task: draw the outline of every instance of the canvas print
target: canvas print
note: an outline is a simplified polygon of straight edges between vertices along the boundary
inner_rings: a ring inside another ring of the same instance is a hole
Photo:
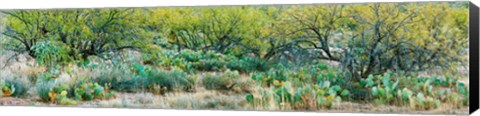
[[[341,4],[252,5],[240,6],[203,6],[123,8],[16,9],[0,10],[0,105],[9,106],[112,108],[130,108],[267,111],[402,113],[417,114],[468,114],[469,106],[469,51],[468,47],[469,2],[413,2],[411,3],[363,3]]]

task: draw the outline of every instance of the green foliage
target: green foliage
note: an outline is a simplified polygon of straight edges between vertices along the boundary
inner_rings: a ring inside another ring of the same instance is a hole
[[[64,44],[60,43],[53,43],[56,41],[46,41],[44,42],[40,42],[31,48],[33,52],[34,56],[36,56],[37,60],[37,64],[38,63],[41,65],[45,65],[49,66],[56,65],[55,63],[64,64],[68,62],[73,61],[73,57],[69,55],[68,47],[64,46]]]
[[[189,73],[196,73],[200,71],[223,71],[227,69],[231,70],[235,70],[243,73],[247,73],[257,71],[265,71],[269,69],[270,65],[268,62],[258,58],[242,57],[234,57],[236,56],[222,54],[211,51],[206,52],[194,51],[186,49],[176,53],[172,51],[162,51],[162,53],[158,55],[152,56],[145,56],[144,60],[145,59],[149,59],[143,61],[157,61],[154,64],[166,67],[174,67],[179,68]]]
[[[207,89],[224,90],[230,90],[239,83],[238,80],[240,77],[239,72],[237,71],[233,71],[227,70],[226,72],[222,73],[206,73],[202,81],[203,86]]]
[[[39,83],[37,83],[37,93],[42,100],[46,102],[55,103],[65,105],[75,105],[78,103],[74,100],[68,98],[70,97],[69,94],[70,88],[68,85],[62,84],[57,84],[53,81],[43,81]]]
[[[76,87],[73,90],[73,94],[77,100],[85,100],[102,99],[106,99],[110,98],[115,97],[115,93],[111,91],[108,90],[110,89],[107,85],[103,86],[102,86],[97,83],[93,83],[89,82],[91,83],[78,83]]]
[[[320,64],[302,68],[294,73],[291,69],[288,69],[283,66],[278,67],[277,69],[268,71],[268,72],[257,74],[252,74],[252,79],[258,81],[260,86],[264,86],[272,88],[271,92],[275,93],[275,101],[280,104],[289,104],[280,108],[308,109],[327,108],[332,108],[334,103],[342,101],[342,99],[349,99],[350,95],[350,91],[348,89],[338,85],[343,83],[339,81],[341,77],[340,73],[333,70],[333,68],[328,69],[326,65]],[[253,98],[256,98],[255,94]],[[258,104],[258,102],[252,104]],[[316,105],[312,105],[313,102]]]
[[[429,96],[428,97],[424,97],[423,93],[418,93],[416,97],[413,98],[415,102],[413,103],[416,108],[421,109],[427,110],[437,108],[439,107],[441,102],[440,101],[440,100],[435,99]]]
[[[37,78],[37,81],[53,81],[54,79],[58,78],[60,74],[60,69],[59,71],[60,66],[54,66],[56,67],[51,67],[49,71],[48,69],[48,71],[39,73],[40,78],[39,79],[39,80]]]
[[[353,17],[358,26],[350,31],[352,35],[346,35],[348,48],[345,56],[343,57],[342,64],[353,77],[367,78],[368,74],[381,74],[389,70],[416,71],[422,71],[429,68],[440,67],[446,69],[456,65],[455,63],[445,63],[448,62],[456,62],[460,61],[458,53],[465,47],[466,36],[460,36],[466,34],[466,31],[454,31],[466,25],[465,23],[457,25],[455,20],[463,20],[458,18],[463,17],[450,17],[454,14],[459,15],[463,13],[457,13],[466,9],[449,8],[446,3],[430,3],[420,6],[416,4],[385,4],[355,5],[350,9],[345,11],[357,16]],[[455,38],[460,40],[441,40],[447,38]],[[451,9],[452,12],[447,12],[439,9],[447,9]],[[365,23],[366,20],[373,23]],[[457,42],[446,42],[448,41],[459,41]],[[451,49],[445,45],[451,46]]]
[[[155,85],[159,86],[163,88],[164,87],[168,89],[166,90],[172,90],[177,89],[182,90],[186,90],[188,91],[193,89],[194,80],[190,77],[184,72],[180,70],[176,69],[171,70],[171,71],[160,70],[156,69],[158,70],[152,70],[148,76],[142,78],[148,78],[148,83],[146,83],[148,86]]]
[[[244,99],[255,109],[277,109],[316,110],[324,108],[332,108],[335,102],[364,100],[379,104],[406,106],[418,109],[427,110],[438,108],[444,102],[458,107],[468,106],[469,96],[468,86],[459,82],[459,77],[451,75],[465,62],[465,50],[468,45],[468,10],[463,5],[447,3],[385,3],[380,4],[326,5],[292,5],[244,6],[201,8],[172,8],[122,9],[28,10],[2,11],[5,15],[5,29],[1,28],[3,48],[20,53],[26,53],[35,58],[37,63],[48,68],[46,72],[39,73],[39,80],[32,79],[37,86],[37,93],[43,101],[67,105],[77,104],[72,98],[79,100],[106,99],[115,97],[113,90],[120,92],[145,92],[162,93],[174,91],[190,91],[202,86],[210,90],[236,91],[240,89],[247,93]],[[22,97],[28,85],[15,81],[0,81],[0,96]],[[57,79],[64,72],[74,79],[75,83],[56,84]],[[427,70],[440,70],[440,76],[419,77],[415,73]],[[81,76],[71,69],[71,64],[77,64],[77,68],[93,72]],[[243,74],[252,77],[243,79]],[[253,88],[258,90],[248,91]]]
[[[378,103],[379,104],[391,103],[394,99],[394,97],[395,93],[398,88],[399,81],[397,80],[392,83],[392,81],[390,78],[390,73],[388,73],[381,77],[381,83],[378,83],[378,85],[371,88],[372,95],[375,96],[374,102]],[[369,76],[370,78],[368,79],[371,79],[367,81],[367,86],[372,86],[371,83],[368,83],[372,81],[371,78],[373,76]]]
[[[403,106],[409,106],[417,109],[428,110],[437,108],[443,103],[449,103],[456,106],[462,106],[466,104],[465,100],[469,99],[468,98],[468,92],[465,91],[465,87],[461,84],[457,84],[457,81],[453,81],[450,84],[447,80],[451,77],[443,77],[443,80],[439,77],[434,76],[428,77],[414,77],[402,75],[399,73],[395,73],[389,72],[384,75],[375,76],[371,75],[367,78],[360,81],[360,87],[365,87],[369,89],[368,93],[372,98],[373,102],[377,104],[391,104]],[[451,91],[450,89],[452,84],[457,85],[456,87],[457,91]],[[458,95],[462,95],[464,92],[463,98]],[[433,83],[439,83],[437,84],[431,84]]]
[[[114,65],[106,64],[102,64],[98,67],[94,68],[95,72],[94,71],[95,76],[91,79],[92,82],[96,82],[100,85],[110,85],[111,89],[119,91],[133,92],[142,90],[146,89],[146,84],[147,78],[136,76],[132,67],[129,67],[132,65],[128,65],[124,63]]]
[[[251,79],[259,81],[262,85],[266,86],[270,86],[274,85],[274,82],[277,82],[279,84],[285,82],[287,79],[286,74],[287,76],[287,72],[286,71],[278,70],[269,70],[268,72],[256,74],[252,75]]]
[[[1,11],[7,15],[6,28],[3,34],[8,37],[7,44],[12,44],[12,50],[20,52],[27,52],[31,56],[42,60],[38,63],[69,62],[73,60],[85,59],[89,56],[118,51],[123,49],[140,48],[142,41],[149,36],[143,33],[138,28],[137,24],[131,23],[136,18],[130,13],[138,13],[134,10],[124,9],[78,9],[74,10],[37,10]]]
[[[115,97],[115,93],[112,91],[110,91],[110,87],[108,85],[102,86],[97,83],[88,82],[84,81],[80,81],[77,83],[72,85],[64,84],[59,84],[54,81],[41,81],[36,84],[36,90],[38,95],[43,101],[57,104],[68,105],[75,105],[78,103],[74,99],[81,101],[87,101],[95,99],[106,99],[110,98]]]
[[[238,70],[238,71],[247,73],[255,71],[266,71],[271,68],[271,64],[268,64],[270,63],[258,58],[242,57],[240,59],[236,60],[230,60],[227,64],[227,68],[231,69],[232,70]]]
[[[217,71],[226,68],[248,73],[256,70],[267,71],[269,67],[267,61],[286,62],[306,61],[302,59],[319,59],[330,60],[339,62],[346,77],[353,77],[357,79],[366,78],[371,74],[375,75],[384,73],[388,70],[421,71],[430,68],[441,67],[445,69],[458,65],[463,59],[458,57],[467,46],[468,9],[447,3],[430,3],[426,4],[412,3],[405,4],[393,3],[383,4],[321,5],[301,6],[297,5],[285,6],[247,6],[200,8],[190,8],[106,9],[46,10],[26,10],[3,12],[6,16],[4,36],[9,49],[20,52],[26,52],[39,60],[41,64],[62,63],[85,60],[90,56],[111,57],[107,54],[125,49],[131,49],[141,51],[145,61],[166,66],[176,66],[187,72],[208,71]],[[173,50],[179,54],[167,54],[173,56],[164,56],[158,52],[164,49]],[[208,57],[217,54],[231,54],[233,58],[229,56]]]
[[[331,85],[330,81],[324,81],[323,84],[319,84],[318,87],[319,87],[317,90],[317,104],[322,107],[331,108],[333,104],[333,103],[342,101],[342,98],[340,97],[348,98],[349,93],[347,89],[343,89],[343,91],[340,86],[336,85],[331,86]]]
[[[28,89],[27,86],[28,86],[27,83],[23,82],[19,80],[11,79],[0,79],[0,85],[1,89],[0,93],[0,97],[23,97],[26,93]]]

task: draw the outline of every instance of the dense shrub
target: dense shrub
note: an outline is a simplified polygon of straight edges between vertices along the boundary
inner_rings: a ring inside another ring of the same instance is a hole
[[[227,70],[226,72],[220,73],[215,73],[217,72],[211,73],[207,73],[203,75],[202,85],[207,89],[224,90],[231,90],[238,82],[239,76],[240,78],[238,71],[233,71]]]
[[[202,60],[198,62],[195,62],[193,66],[196,70],[205,71],[220,71],[220,70],[225,68],[225,63],[214,59],[204,59],[206,60]]]
[[[148,78],[148,86],[156,85],[157,86],[164,87],[168,90],[172,90],[176,89],[183,90],[191,90],[193,86],[194,82],[193,78],[189,77],[186,73],[180,70],[176,69],[170,70],[172,71],[158,70],[159,69],[155,70],[155,69],[150,72],[151,74],[144,78]]]
[[[228,69],[233,70],[235,70],[246,73],[257,71],[267,71],[271,66],[272,65],[268,62],[264,60],[259,58],[242,57],[234,60],[231,60],[226,64]]]
[[[95,82],[101,85],[110,85],[111,89],[121,91],[130,92],[134,92],[147,89],[146,88],[147,78],[139,76],[135,74],[133,68],[129,65],[125,63],[120,63],[115,65],[109,64],[102,64],[93,70],[95,71],[93,76],[95,76],[90,81]]]
[[[145,59],[156,59],[159,63],[158,64],[165,67],[176,67],[181,69],[189,73],[197,73],[200,71],[223,71],[227,69],[236,70],[243,73],[247,73],[257,71],[265,71],[269,69],[271,64],[264,60],[259,58],[239,57],[217,53],[210,51],[205,52],[189,50],[188,48],[177,53],[170,51],[164,51],[161,54],[153,56],[145,56],[144,60]],[[150,60],[146,60],[146,61],[150,62]],[[143,64],[149,64],[148,62]]]

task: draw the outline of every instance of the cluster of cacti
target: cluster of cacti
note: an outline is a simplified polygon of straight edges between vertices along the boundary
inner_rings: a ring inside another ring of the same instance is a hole
[[[277,85],[284,82],[288,80],[288,79],[292,73],[287,70],[281,65],[280,64],[278,68],[269,70],[265,72],[258,72],[251,75],[251,79],[256,81],[260,83],[263,86],[268,86],[266,87],[275,86],[274,83],[278,83]]]
[[[461,103],[459,104],[466,105],[468,106],[469,104],[469,95],[470,97],[469,92],[470,94],[468,87],[464,86],[466,85],[462,83],[458,83],[457,86],[457,90],[461,95],[463,98]]]
[[[251,79],[256,81],[259,86],[268,87],[272,88],[271,93],[275,93],[274,96],[276,102],[284,105],[278,105],[283,109],[287,108],[300,109],[304,110],[307,109],[311,109],[332,108],[334,103],[342,101],[342,98],[348,98],[350,95],[350,91],[346,88],[342,88],[339,84],[343,83],[342,77],[339,72],[338,72],[333,69],[329,68],[326,64],[320,63],[320,64],[307,67],[303,67],[296,71],[288,70],[285,66],[281,65],[274,70],[273,69],[266,72],[260,73],[255,73],[251,75]],[[255,101],[255,98],[262,98],[256,96],[263,96],[263,94],[256,93],[247,95],[247,100],[253,102]]]
[[[458,81],[458,78],[454,78],[448,77],[440,78],[433,76],[431,77],[418,77],[411,82],[414,84],[413,90],[414,90],[425,95],[425,100],[429,101],[433,101],[435,102],[435,106],[439,106],[437,105],[442,102],[446,102],[451,103],[450,105],[462,106],[467,105],[468,105],[468,98],[469,100],[468,90],[466,86],[462,83]],[[425,106],[425,108],[429,109],[429,106]],[[423,102],[419,101],[419,104]],[[423,99],[420,98],[420,100],[423,100]]]
[[[380,104],[391,103],[394,99],[395,93],[398,87],[399,81],[400,80],[392,81],[390,78],[390,73],[388,73],[382,76],[377,76],[376,79],[380,81],[374,81],[375,76],[369,75],[367,79],[365,79],[361,80],[360,84],[365,86],[366,88],[370,88],[371,93],[374,97],[374,103]]]
[[[5,80],[0,80],[0,85],[1,89],[0,93],[0,97],[8,97],[12,95],[15,91],[15,87],[14,86],[10,84],[5,82]]]
[[[456,79],[452,79],[449,77],[442,79],[435,77],[419,77],[413,78],[410,76],[404,76],[400,74],[388,72],[383,75],[376,76],[370,75],[366,79],[362,79],[360,82],[361,86],[369,89],[369,95],[372,96],[374,103],[379,104],[392,104],[405,106],[409,106],[413,108],[426,110],[433,109],[440,107],[441,103],[445,103],[447,102],[452,103],[455,105],[464,105],[468,104],[468,91],[463,83],[459,83]],[[456,90],[452,92],[451,88],[455,88]]]
[[[432,77],[427,77],[425,78],[433,80],[433,85],[438,86],[450,87],[455,86],[455,85],[458,81],[458,78],[453,78],[449,76],[447,76],[443,78],[439,78],[435,76],[430,76]]]
[[[411,97],[411,98],[413,102],[410,102],[410,105],[415,108],[418,109],[422,109],[427,110],[434,109],[440,107],[441,101],[430,96],[426,96],[426,98],[422,92],[419,92],[415,97]]]
[[[27,91],[27,87],[26,87],[25,83],[21,82],[18,80],[6,80],[0,79],[0,97],[19,97],[23,96],[26,92]]]
[[[41,73],[40,74],[40,80],[38,81],[51,81],[59,77],[60,73],[59,66],[57,66],[53,68],[49,68],[51,69],[45,72]]]
[[[317,91],[316,89],[317,97],[317,104],[320,106],[328,108],[331,108],[334,102],[338,102],[342,101],[342,97],[348,97],[350,93],[349,90],[345,89],[343,89],[338,85],[333,85],[332,87],[330,81],[324,81],[323,84],[318,84]]]
[[[85,100],[102,99],[106,99],[115,97],[115,93],[112,91],[110,91],[110,88],[108,84],[105,84],[105,86],[102,86],[97,83],[94,83],[91,82],[87,83],[80,83],[74,88],[73,93],[76,99],[81,100]]]
[[[53,82],[42,82],[37,84],[37,92],[39,96],[42,100],[47,102],[65,105],[75,105],[78,103],[74,100],[70,99],[68,95],[70,88],[68,85],[64,84],[56,84]]]
[[[177,53],[170,51],[165,51],[158,55],[146,55],[143,57],[144,63],[142,64],[150,64],[162,66],[168,68],[172,67],[176,67],[190,73],[197,73],[200,71],[222,71],[227,69],[241,71],[239,72],[243,72],[262,71],[267,70],[269,65],[263,60],[258,58],[253,58],[245,56],[243,57],[236,57],[232,55],[227,55],[213,52],[213,51],[202,52],[198,51],[194,51],[186,49],[181,51]]]
[[[348,97],[350,93],[347,89],[343,89],[337,85],[331,85],[330,81],[325,81],[316,85],[299,86],[297,87],[293,84],[288,81],[284,82],[280,82],[276,80],[274,85],[267,91],[261,91],[257,93],[253,94],[247,94],[246,99],[250,103],[255,106],[261,106],[265,104],[268,104],[269,100],[273,99],[280,109],[287,109],[292,108],[301,110],[310,109],[332,108],[334,103],[342,101],[342,97]]]
[[[85,82],[81,81],[74,85],[64,84],[58,84],[54,81],[45,81],[37,84],[37,93],[39,96],[43,101],[57,104],[68,105],[74,105],[78,104],[76,100],[83,101],[87,101],[95,99],[106,99],[115,97],[115,92],[111,91],[109,85],[102,86],[97,83],[87,82]]]

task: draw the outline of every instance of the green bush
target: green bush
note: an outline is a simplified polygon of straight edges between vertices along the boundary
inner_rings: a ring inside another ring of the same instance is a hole
[[[50,91],[54,89],[51,88],[54,88],[56,86],[54,82],[40,82],[36,84],[36,90],[39,97],[44,101],[52,101],[52,100],[49,94]]]
[[[53,67],[49,69],[51,70],[46,70],[48,71],[44,72],[39,73],[40,77],[39,79],[36,79],[36,81],[52,81],[59,77],[60,73],[60,66],[51,66]],[[34,80],[33,78],[32,81]]]
[[[105,85],[107,84],[111,86],[111,89],[119,91],[130,92],[135,92],[146,89],[146,84],[148,80],[146,77],[142,77],[137,74],[135,74],[134,69],[129,65],[125,63],[120,63],[122,64],[113,65],[109,65],[103,64],[96,68],[95,67],[95,71],[96,71],[94,76],[91,80],[91,82],[95,82],[99,84],[100,85]]]
[[[104,85],[106,84],[110,85],[112,90],[122,91],[127,92],[136,92],[150,90],[157,86],[168,89],[169,92],[174,89],[187,90],[191,90],[193,86],[193,79],[188,76],[186,72],[178,68],[173,67],[170,71],[162,69],[157,67],[153,67],[136,63],[131,64],[133,65],[126,65],[124,64],[120,65],[116,65],[110,68],[104,67],[98,68],[99,72],[92,80],[92,82],[96,82],[100,85]]]
[[[202,71],[220,71],[220,70],[225,68],[225,63],[218,60],[212,59],[205,59],[203,60],[198,61],[200,62],[195,62],[193,66],[196,69]]]
[[[196,51],[185,49],[176,54],[172,51],[167,50],[162,53],[158,55],[152,55],[148,56],[144,55],[144,60],[148,61],[152,61],[152,59],[157,59],[154,61],[159,61],[161,66],[168,67],[176,67],[181,69],[189,73],[196,73],[199,71],[222,71],[226,69],[226,68],[232,70],[236,70],[240,72],[245,73],[256,71],[265,71],[270,68],[270,64],[264,60],[259,58],[241,57],[237,57],[235,56],[222,54],[211,51],[205,52]]]
[[[200,52],[198,52],[188,49],[180,51],[180,53],[175,57],[180,58],[184,58],[186,61],[191,62],[197,62],[201,60],[201,58],[202,60],[204,55]]]
[[[263,71],[268,71],[266,70],[270,69],[270,64],[263,60],[258,58],[242,57],[240,59],[236,58],[233,60],[228,61],[226,65],[230,70],[236,70],[245,73],[253,72],[254,71],[258,71],[262,72]]]
[[[123,78],[123,79],[111,82],[110,83],[112,87],[110,87],[114,90],[128,92],[132,92],[145,91],[147,88],[148,79],[144,77],[134,76],[133,76],[129,78]],[[107,83],[103,83],[104,84],[109,84]],[[99,84],[103,84],[101,83],[99,83]]]
[[[38,64],[43,65],[50,66],[49,68],[55,66],[53,65],[61,64],[65,64],[74,60],[74,56],[72,56],[68,53],[70,53],[70,49],[62,43],[55,41],[43,41],[45,42],[40,42],[31,48],[34,57],[36,57],[37,61]]]
[[[151,71],[148,77],[146,77],[144,78],[148,78],[148,80],[146,84],[151,87],[152,85],[156,85],[158,86],[167,88],[168,91],[176,89],[183,90],[188,90],[192,89],[194,82],[193,83],[193,78],[191,78],[184,72],[178,69],[174,69],[170,71],[169,71],[157,69]]]
[[[202,82],[203,86],[207,89],[224,90],[230,90],[238,83],[239,75],[238,71],[233,71],[227,70],[226,72],[220,73],[215,73],[217,72],[211,73],[207,73],[203,75],[203,79]]]

